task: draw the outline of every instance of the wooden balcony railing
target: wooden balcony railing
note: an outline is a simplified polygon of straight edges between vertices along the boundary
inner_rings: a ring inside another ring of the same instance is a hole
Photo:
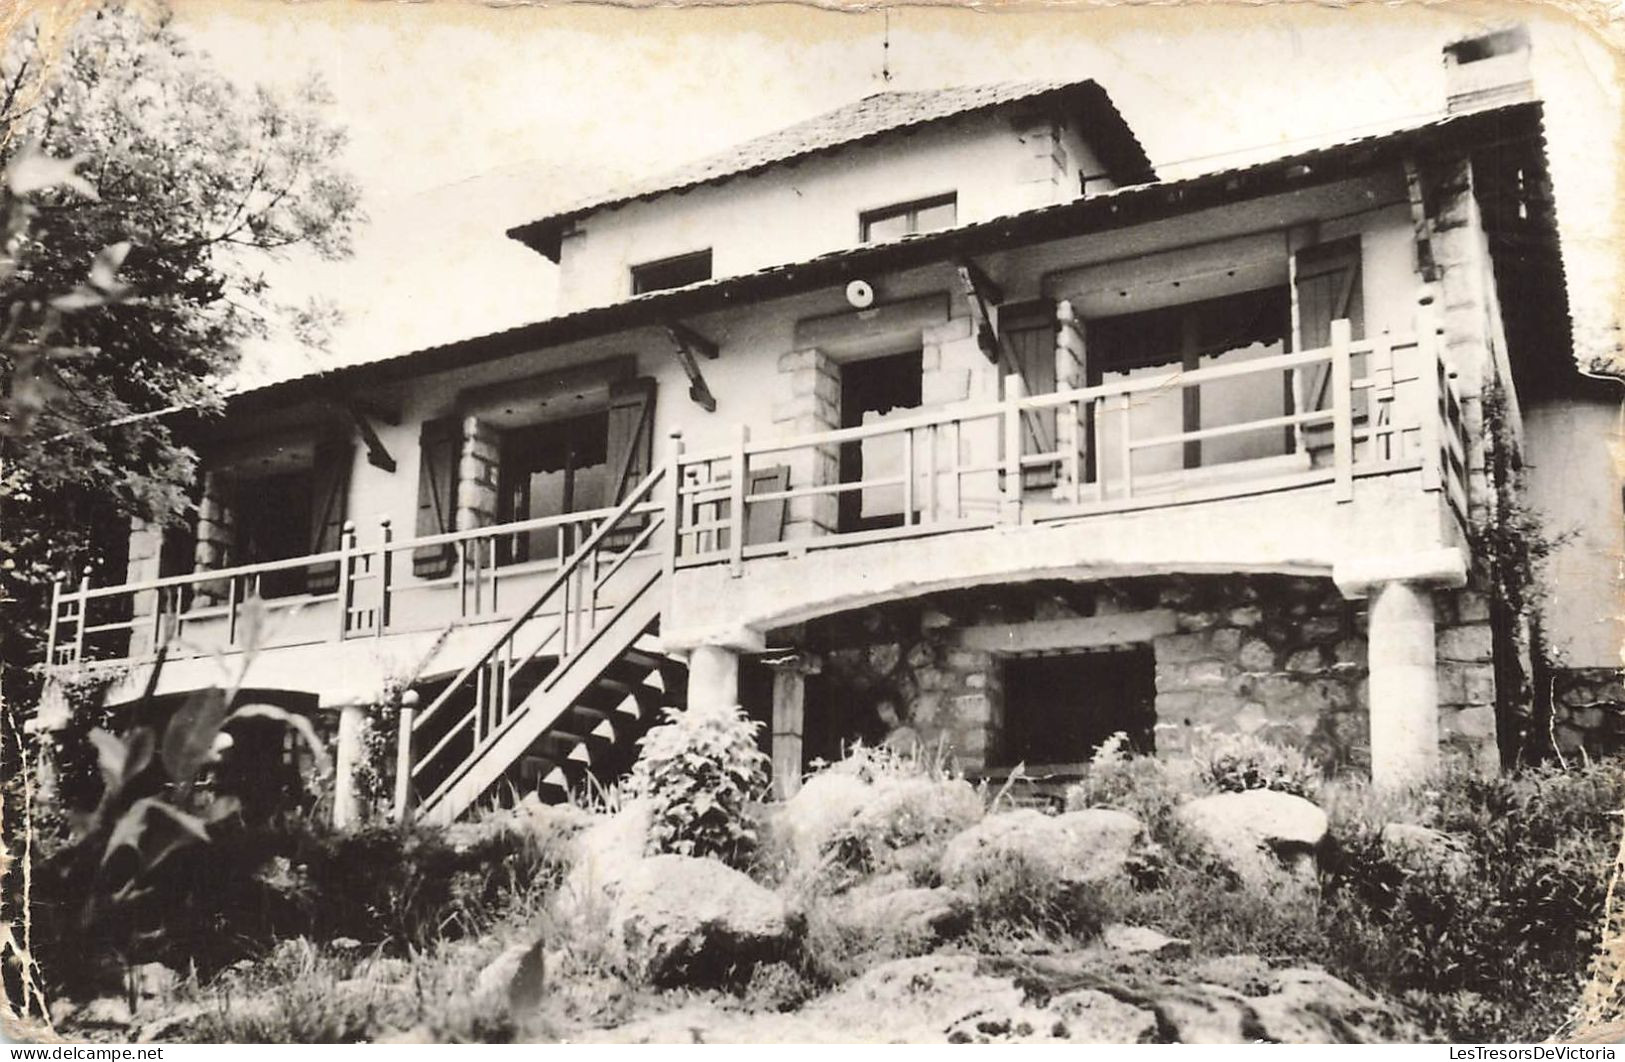
[[[1462,530],[1468,523],[1467,439],[1461,402],[1436,335],[1351,341],[1347,322],[1334,322],[1331,346],[1177,373],[1163,379],[1130,380],[1027,397],[1012,377],[1000,402],[962,404],[883,423],[786,438],[752,440],[742,426],[728,448],[686,454],[677,438],[666,460],[667,484],[660,497],[639,501],[627,518],[666,524],[660,536],[642,536],[626,563],[648,562],[672,569],[726,562],[737,572],[752,558],[1023,522],[1034,523],[1330,484],[1338,501],[1351,500],[1356,478],[1420,468],[1424,489],[1440,492]],[[385,520],[369,545],[347,524],[339,551],[103,588],[56,586],[51,607],[49,661],[54,665],[143,656],[167,642],[171,657],[241,649],[245,602],[267,574],[331,564],[339,569],[335,592],[266,600],[259,647],[306,644],[442,629],[452,620],[507,618],[525,606],[571,554],[617,512],[608,509],[395,541]],[[1160,428],[1152,411],[1154,398],[1232,382],[1294,396],[1283,412],[1185,430]],[[557,536],[556,558],[513,564],[507,543],[540,533]],[[842,477],[841,448],[889,449],[889,467]],[[1255,455],[1224,457],[1203,449],[1195,467],[1184,467],[1195,447],[1246,438],[1273,440]],[[840,498],[885,499],[888,519],[845,525]],[[431,579],[413,575],[412,554],[435,546],[452,550],[448,574]],[[1027,430],[1034,417],[1054,424],[1053,432]],[[593,607],[614,610],[619,603],[605,598]],[[1164,470],[1146,469],[1161,454]]]
[[[1021,522],[1043,522],[1099,513],[1175,505],[1330,483],[1338,501],[1352,501],[1356,477],[1423,468],[1428,489],[1442,490],[1463,529],[1467,516],[1466,439],[1457,387],[1441,359],[1436,335],[1401,340],[1385,335],[1353,342],[1347,321],[1338,321],[1327,348],[1031,396],[1022,394],[1020,377],[1007,378],[1004,401],[964,404],[885,422],[788,438],[754,440],[741,428],[730,447],[679,456],[675,567],[728,563],[737,570],[752,558]],[[1285,411],[1179,431],[1159,426],[1152,400],[1230,382],[1283,392],[1292,397]],[[1195,466],[1146,472],[1146,456],[1161,453],[1177,464],[1202,443],[1268,439],[1257,455],[1203,460]],[[838,474],[841,448],[865,447],[888,456],[885,470],[854,476]],[[890,501],[886,520],[845,522],[840,500],[883,495]],[[1055,430],[1035,433],[1025,426],[1038,417]],[[1051,487],[1033,489],[1034,472]]]

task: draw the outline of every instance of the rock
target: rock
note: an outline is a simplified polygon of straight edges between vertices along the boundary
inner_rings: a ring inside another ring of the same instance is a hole
[[[1269,790],[1219,793],[1189,801],[1175,809],[1176,820],[1198,837],[1220,862],[1246,881],[1265,881],[1279,876],[1283,866],[1300,875],[1313,873],[1314,855],[1326,839],[1329,824],[1325,813],[1312,802],[1290,794]]]
[[[1155,1012],[1117,999],[1105,992],[1093,989],[1080,989],[1065,993],[1052,999],[1049,1008],[1062,1024],[1059,1029],[1052,1025],[1051,1030],[1060,1039],[1082,1044],[1124,1044],[1153,1042],[1157,1027]]]
[[[574,837],[575,854],[562,891],[579,903],[596,897],[622,879],[645,858],[649,834],[651,809],[646,800],[634,799],[626,802],[614,814],[598,816]]]
[[[1400,1007],[1367,996],[1341,980],[1317,968],[1295,968],[1278,971],[1267,994],[1250,1002],[1265,1036],[1274,1042],[1290,1044],[1419,1042],[1421,1034]]]
[[[1102,927],[1101,943],[1109,949],[1123,953],[1149,955],[1161,958],[1183,958],[1189,956],[1191,948],[1188,941],[1170,937],[1152,928],[1111,923]]]
[[[522,942],[507,947],[494,959],[480,970],[473,985],[472,996],[477,1006],[484,1007],[506,1002],[510,985],[526,956],[532,950],[532,943]]]
[[[1004,869],[1020,863],[1064,886],[1095,885],[1126,878],[1129,861],[1145,837],[1143,826],[1132,814],[1110,809],[1088,809],[1051,817],[1031,809],[1023,809],[989,816],[951,840],[942,855],[941,874],[945,883],[974,893],[981,883],[993,879]]]
[[[150,1000],[164,998],[171,994],[179,983],[180,977],[174,970],[159,962],[149,962],[134,966],[128,973],[136,997],[140,1000]]]
[[[662,854],[642,861],[617,882],[609,914],[610,934],[631,968],[656,986],[742,983],[757,963],[778,958],[791,946],[797,930],[781,899],[742,873],[714,860]]]
[[[1451,880],[1459,880],[1471,874],[1474,868],[1471,854],[1461,840],[1449,834],[1424,826],[1402,823],[1388,823],[1381,829],[1380,842],[1384,858],[1393,866],[1414,873],[1439,873]]]
[[[869,800],[871,785],[852,774],[827,769],[809,778],[795,796],[785,803],[777,818],[774,829],[787,839],[797,863],[804,866],[817,862],[829,841],[859,813]]]
[[[830,901],[829,911],[832,921],[844,930],[876,945],[876,950],[897,955],[921,955],[969,928],[972,914],[972,899],[958,889],[905,887],[876,890],[866,885]]]
[[[128,1026],[134,1017],[127,1001],[121,998],[108,996],[93,999],[77,1010],[73,1015],[75,1022],[83,1025]]]
[[[1066,855],[1068,862],[1067,876],[1071,881],[1102,882],[1123,876],[1132,857],[1146,839],[1145,828],[1138,818],[1128,812],[1112,809],[1086,809],[1061,814],[1055,819],[1064,830],[1067,841]]]
[[[136,1031],[135,1041],[139,1043],[151,1043],[164,1041],[177,1035],[205,1012],[204,1006],[196,1003],[182,1003],[168,1007],[161,1016],[140,1025]]]

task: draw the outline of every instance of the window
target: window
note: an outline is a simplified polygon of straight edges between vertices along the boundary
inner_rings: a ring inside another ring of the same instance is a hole
[[[608,442],[608,413],[602,412],[544,423],[504,434],[500,470],[500,523],[514,522],[603,508],[613,503],[609,495]],[[560,543],[559,527],[551,527],[514,536],[499,543],[498,564],[555,558],[569,554],[576,543]]]
[[[1136,645],[1067,654],[1011,657],[1004,664],[1006,719],[1004,759],[1007,763],[1066,764],[1086,762],[1107,738],[1120,731],[1127,736],[1129,747],[1138,752],[1152,752],[1155,721],[1155,659],[1150,645]]]
[[[862,242],[881,242],[917,233],[928,232],[953,226],[957,219],[957,201],[956,192],[941,196],[899,204],[865,212],[860,215],[860,233]]]
[[[632,293],[636,295],[683,286],[712,278],[712,251],[707,249],[702,251],[673,257],[633,266],[631,270],[632,284]]]

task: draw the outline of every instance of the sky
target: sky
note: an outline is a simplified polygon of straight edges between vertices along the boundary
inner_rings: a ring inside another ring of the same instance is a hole
[[[269,274],[285,298],[320,294],[346,313],[326,353],[279,341],[251,350],[246,373],[255,380],[305,373],[318,366],[367,360],[545,318],[553,312],[554,267],[502,232],[603,188],[672,167],[878,91],[1043,78],[1093,78],[1106,88],[1165,178],[1186,176],[1434,116],[1445,101],[1441,45],[1515,16],[1531,26],[1536,89],[1547,101],[1548,142],[1575,313],[1583,329],[1618,315],[1622,82],[1617,55],[1555,8],[1534,4],[1174,6],[985,12],[931,7],[849,14],[790,5],[637,10],[605,6],[503,7],[454,2],[382,3],[359,0],[172,0],[178,26],[238,81],[289,84],[317,72],[336,97],[334,116],[351,131],[344,163],[358,179],[370,220],[345,263],[289,261]]]

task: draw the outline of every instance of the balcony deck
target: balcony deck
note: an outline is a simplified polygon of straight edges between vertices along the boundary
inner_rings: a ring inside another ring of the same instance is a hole
[[[1171,381],[1131,381],[1025,397],[1013,378],[1003,402],[955,406],[884,424],[754,442],[741,430],[730,448],[700,453],[669,452],[665,491],[637,507],[662,533],[640,539],[621,564],[668,574],[660,636],[673,649],[718,642],[749,646],[772,628],[865,604],[964,586],[1047,578],[1087,579],[1173,571],[1331,574],[1341,562],[1465,547],[1468,508],[1465,431],[1458,397],[1434,338],[1350,342],[1344,326],[1328,348],[1183,373]],[[374,698],[383,685],[455,671],[483,650],[499,625],[525,609],[559,569],[557,560],[505,567],[492,562],[504,537],[554,527],[564,556],[609,517],[604,510],[395,542],[384,525],[375,541],[361,544],[353,526],[333,553],[104,588],[58,586],[52,610],[50,661],[54,670],[119,666],[129,693],[145,682],[158,645],[166,646],[159,692],[218,681],[252,657],[251,686],[312,691],[329,705]],[[1150,393],[1248,379],[1276,388],[1287,375],[1326,382],[1323,395],[1286,414],[1180,432],[1160,430],[1138,414]],[[1278,454],[1148,471],[1148,454],[1190,453],[1192,445],[1261,435],[1283,440]],[[253,591],[267,572],[336,565],[336,592],[260,602]],[[841,478],[836,457],[841,447],[889,445],[897,459],[865,476]],[[846,527],[839,516],[842,496],[891,499],[892,526]],[[584,570],[574,614],[611,614],[619,607],[611,581]],[[451,551],[450,575],[425,579],[413,575],[412,556],[433,547]],[[559,610],[541,609],[529,622],[538,643],[559,625]]]

